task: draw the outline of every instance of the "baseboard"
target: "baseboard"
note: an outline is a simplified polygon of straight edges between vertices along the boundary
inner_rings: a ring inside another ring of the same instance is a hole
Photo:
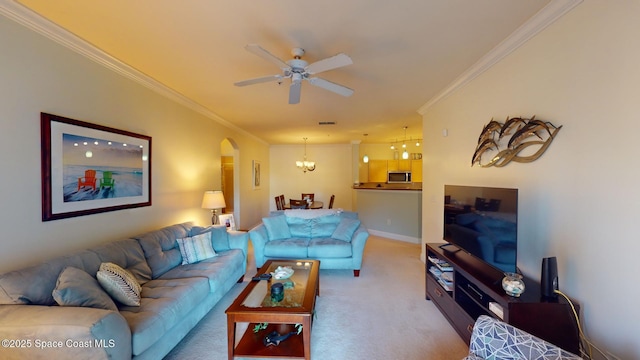
[[[370,234],[390,239],[395,240],[417,244],[421,244],[421,240],[422,239],[403,235],[402,235],[375,230],[373,230],[367,229]]]

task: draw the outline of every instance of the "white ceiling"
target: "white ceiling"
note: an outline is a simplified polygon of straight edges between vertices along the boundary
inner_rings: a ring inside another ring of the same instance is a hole
[[[340,143],[361,140],[365,143],[385,143],[403,139],[405,135],[414,139],[422,137],[422,120],[417,110],[435,96],[547,4],[551,0],[398,0],[327,0],[314,2],[302,0],[135,0],[18,0],[24,5],[107,53],[203,106],[223,119],[271,144],[300,144],[306,136],[309,144]],[[257,44],[285,61],[291,59],[291,49],[298,46],[306,50],[303,59],[310,63],[342,52],[350,56],[355,64],[318,74],[323,78],[356,90],[352,97],[344,97],[304,82],[302,88],[301,103],[288,105],[288,83],[271,82],[242,87],[233,86],[233,82],[282,72],[277,66],[245,50],[245,44]],[[335,121],[335,126],[319,126],[324,121]]]

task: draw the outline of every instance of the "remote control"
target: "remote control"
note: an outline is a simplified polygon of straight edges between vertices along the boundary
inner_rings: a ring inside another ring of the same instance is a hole
[[[272,275],[267,273],[257,276],[252,278],[252,281],[268,280],[271,279]]]

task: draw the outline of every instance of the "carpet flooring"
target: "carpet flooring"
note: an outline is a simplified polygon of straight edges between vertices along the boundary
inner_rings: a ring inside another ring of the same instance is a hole
[[[438,360],[461,359],[468,354],[468,347],[453,329],[435,306],[425,299],[425,282],[424,263],[420,261],[420,245],[401,242],[371,235],[366,246],[360,277],[355,279],[352,271],[338,270],[320,270],[320,294],[316,303],[316,314],[311,335],[311,358],[315,360],[389,360],[393,359],[416,360]],[[237,284],[164,359],[170,360],[201,359],[227,359],[226,310],[255,273],[255,261],[250,250],[247,272],[244,283]],[[247,328],[238,326],[240,332]]]

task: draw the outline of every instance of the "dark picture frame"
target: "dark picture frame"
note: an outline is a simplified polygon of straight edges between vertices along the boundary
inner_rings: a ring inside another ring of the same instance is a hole
[[[151,206],[151,137],[144,135],[41,112],[41,162],[42,184],[42,221],[47,221],[140,207]]]
[[[254,190],[260,189],[261,187],[261,162],[253,159],[252,164],[252,186]]]

